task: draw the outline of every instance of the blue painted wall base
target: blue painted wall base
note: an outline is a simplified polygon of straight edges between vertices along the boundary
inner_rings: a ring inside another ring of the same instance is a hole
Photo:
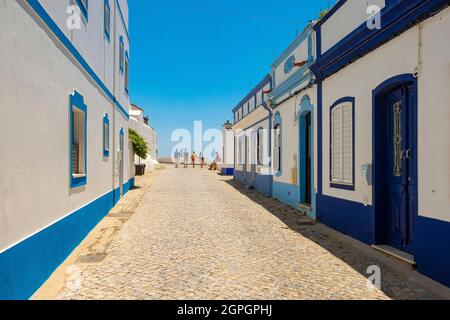
[[[273,188],[272,193],[273,191],[272,197],[296,209],[298,209],[299,201],[300,197],[299,186],[290,184],[273,181]]]
[[[257,174],[256,176],[255,183],[255,189],[262,194],[267,196],[271,196],[271,192],[272,176],[268,175],[261,175]]]
[[[424,217],[418,215],[415,225],[415,236],[416,250],[414,255],[417,265],[417,270],[427,276],[445,285],[450,287],[450,256],[448,247],[450,243],[450,222],[442,221]],[[364,206],[363,204],[323,195],[317,194],[317,214],[320,222],[342,233],[350,236],[369,245],[376,244],[386,244],[384,243],[377,243],[375,239],[375,214],[372,206]]]
[[[371,206],[364,206],[363,204],[338,198],[316,194],[316,210],[317,216],[320,222],[342,233],[350,236],[367,244],[374,244],[374,236],[373,232],[374,228],[372,218],[373,211]]]
[[[0,254],[0,300],[21,300],[30,298],[34,293],[49,277],[52,273],[71,253],[83,240],[89,233],[110,211],[113,207],[114,201],[114,192],[112,191],[34,235],[28,238],[4,252]],[[124,185],[124,192],[127,192],[134,183],[133,178]]]

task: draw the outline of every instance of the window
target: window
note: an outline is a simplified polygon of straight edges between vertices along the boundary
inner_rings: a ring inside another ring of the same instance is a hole
[[[276,175],[281,175],[282,167],[282,131],[281,133],[282,127],[282,121],[281,116],[279,112],[276,112],[275,116],[274,117],[274,137],[273,158],[273,168],[275,172]]]
[[[104,27],[105,35],[108,41],[110,40],[110,9],[109,0],[104,0]]]
[[[281,126],[282,125],[278,124],[274,127],[274,168],[276,172],[281,172]]]
[[[124,70],[124,61],[125,57],[124,44],[123,36],[120,36],[119,43],[119,62],[120,70],[123,74]]]
[[[129,59],[128,52],[126,52],[125,55],[125,62],[124,66],[125,70],[125,90],[126,94],[129,94]]]
[[[74,91],[70,98],[70,167],[71,171],[70,176],[70,187],[74,188],[82,186],[87,183],[87,107],[84,103],[84,99],[78,92]]]
[[[78,6],[79,7],[82,14],[86,20],[87,22],[88,20],[88,1],[90,0],[76,0],[76,2]]]
[[[107,158],[109,157],[109,121],[108,116],[106,113],[103,118],[103,155],[106,159]]]
[[[245,144],[245,135],[243,135],[236,138],[237,140],[237,164],[239,165],[243,165],[244,163],[244,158],[245,150],[244,152]]]
[[[257,131],[257,138],[256,136],[257,142],[256,141],[257,149],[257,164],[259,165],[263,164],[263,153],[264,135],[263,137],[264,130],[263,128],[259,128]]]
[[[338,101],[331,107],[330,114],[330,164],[331,170],[330,174],[331,182],[331,186],[337,188],[354,189],[354,109],[354,98],[343,98]]]

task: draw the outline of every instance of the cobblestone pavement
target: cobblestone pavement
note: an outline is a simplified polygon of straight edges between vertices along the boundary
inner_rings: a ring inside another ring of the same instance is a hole
[[[167,168],[156,175],[136,181],[142,188],[130,192],[131,196],[116,208],[100,225],[87,241],[52,277],[36,295],[36,299],[392,299],[427,299],[442,298],[441,291],[432,290],[416,278],[417,273],[411,270],[403,272],[376,255],[366,253],[330,232],[323,226],[300,216],[296,211],[276,201],[250,191],[245,191],[235,182],[205,170]],[[380,265],[382,272],[382,290],[368,289],[366,270],[369,265]]]

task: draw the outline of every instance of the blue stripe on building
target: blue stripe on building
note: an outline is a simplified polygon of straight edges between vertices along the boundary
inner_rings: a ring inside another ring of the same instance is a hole
[[[46,228],[0,254],[0,300],[21,300],[30,298],[34,293],[50,276],[53,272],[85,238],[90,232],[110,211],[114,205],[114,191],[111,191]],[[124,194],[134,186],[134,177],[124,185]]]

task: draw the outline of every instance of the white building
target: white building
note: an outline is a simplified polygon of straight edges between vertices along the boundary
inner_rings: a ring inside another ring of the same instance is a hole
[[[450,243],[450,89],[450,44],[448,40],[450,27],[449,0],[338,0],[331,10],[322,18],[305,29],[273,65],[272,79],[273,87],[269,105],[272,110],[271,166],[273,170],[272,196],[294,207],[329,226],[380,250],[403,256],[416,266],[419,272],[450,286],[450,256],[448,247]],[[236,144],[236,179],[248,184],[245,172],[247,141],[245,137]],[[245,129],[255,123],[239,106],[233,110],[235,117],[235,128]]]
[[[235,141],[234,178],[241,182],[249,188],[253,188],[262,193],[271,196],[272,179],[270,167],[270,151],[271,111],[267,104],[268,100],[268,94],[272,87],[272,76],[269,74],[251,91],[243,98],[233,110],[234,116],[234,122],[233,129],[235,137]]]
[[[1,151],[0,188],[0,299],[22,299],[30,297],[58,266],[128,190],[133,184],[132,150],[128,141],[129,111],[129,58],[128,9],[127,0],[105,0],[99,1],[77,0],[40,0],[16,1],[2,0],[0,4],[0,60],[0,95],[3,99],[0,114]]]
[[[144,110],[137,105],[131,104],[131,108],[129,112],[130,116],[130,127],[136,131],[140,135],[144,138],[148,145],[149,153],[146,159],[140,159],[136,154],[135,159],[135,164],[145,164],[148,170],[153,170],[154,166],[158,163],[158,155],[157,134],[155,129],[151,127],[149,122],[149,118],[144,115]]]
[[[273,179],[272,196],[277,199],[315,218],[315,199],[317,180],[315,176],[316,160],[316,116],[317,98],[313,75],[309,69],[315,58],[315,47],[314,43],[315,35],[311,23],[296,38],[272,65],[273,90],[269,97],[272,111],[273,144]]]
[[[340,231],[371,245],[384,245],[408,253],[420,272],[450,286],[450,141],[450,67],[450,15],[449,0],[371,0],[371,4],[381,9],[379,15],[369,20],[367,2],[358,0],[340,0],[315,26],[317,59],[312,69],[318,80],[318,170],[317,217],[324,223]]]

